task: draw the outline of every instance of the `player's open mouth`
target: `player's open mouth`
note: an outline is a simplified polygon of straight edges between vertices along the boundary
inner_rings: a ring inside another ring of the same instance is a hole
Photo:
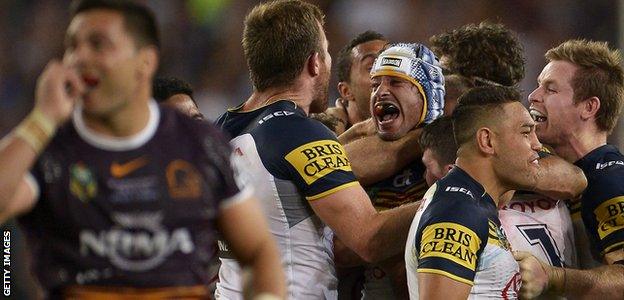
[[[400,113],[400,110],[394,103],[382,101],[375,103],[373,112],[379,124],[383,125],[389,123],[398,118]]]
[[[546,116],[541,112],[535,109],[532,108],[529,110],[530,114],[534,120],[534,121],[539,123],[547,121],[547,116]]]
[[[83,75],[82,78],[88,92],[94,88],[99,84],[99,80],[97,77],[88,75]]]

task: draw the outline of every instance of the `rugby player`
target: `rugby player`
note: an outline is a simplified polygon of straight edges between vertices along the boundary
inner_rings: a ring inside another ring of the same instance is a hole
[[[576,266],[577,261],[574,234],[568,210],[564,201],[558,201],[540,194],[526,191],[519,191],[509,193],[499,201],[499,217],[513,250],[527,251],[554,266]],[[453,135],[451,117],[445,116],[424,127],[420,142],[423,150],[423,162],[427,169],[425,176],[429,185],[444,177],[452,168],[456,159],[457,147]],[[557,162],[557,167],[550,170],[552,176],[558,177],[562,180],[575,181],[575,177],[583,177],[576,166],[556,158],[549,158]],[[549,171],[549,165],[541,166],[545,173]]]
[[[340,94],[340,102],[347,115],[346,130],[354,124],[361,122],[371,117],[369,105],[370,101],[371,89],[370,73],[374,62],[378,55],[388,43],[386,38],[381,34],[370,30],[359,34],[340,50],[337,60],[338,90]]]
[[[410,228],[405,251],[408,284],[411,299],[458,299],[495,297],[515,300],[519,287],[519,270],[498,217],[498,202],[502,195],[510,190],[534,187],[539,179],[539,156],[537,152],[541,147],[534,130],[534,122],[528,112],[519,101],[520,95],[514,88],[492,87],[479,87],[469,91],[461,97],[453,115],[453,132],[458,145],[457,166],[428,190]]]
[[[390,44],[380,55],[371,70],[373,92],[371,96],[370,109],[377,132],[382,140],[396,140],[405,136],[408,132],[433,120],[442,114],[444,94],[444,78],[435,55],[422,44]],[[383,210],[396,207],[421,200],[427,188],[426,182],[423,176],[425,167],[419,159],[405,168],[388,178],[365,187],[376,209]],[[407,289],[402,258],[398,257],[380,265],[370,265],[365,272],[364,299],[397,298],[407,298]],[[342,256],[349,255],[349,251],[336,251],[335,256],[337,261],[344,260],[353,260]],[[336,241],[334,248],[340,250],[340,242]]]
[[[550,266],[525,253],[519,255],[523,283],[522,294],[526,299],[541,294],[553,294],[574,298],[588,298],[621,299],[624,295],[624,201],[624,157],[615,146],[607,144],[607,138],[614,128],[622,108],[624,93],[624,72],[621,66],[622,59],[619,50],[610,50],[606,43],[582,40],[569,40],[551,49],[545,55],[547,63],[538,78],[538,86],[529,96],[531,113],[537,124],[536,131],[539,138],[552,147],[557,154],[580,167],[587,177],[588,185],[581,198],[577,208],[579,216],[573,215],[573,219],[581,217],[590,244],[580,243],[578,252],[589,246],[595,260],[600,261],[604,265],[587,270],[578,270]]]
[[[331,61],[323,25],[323,14],[316,6],[300,0],[270,1],[255,6],[246,17],[243,38],[243,47],[254,88],[252,95],[241,105],[228,111],[217,120],[217,124],[233,137],[231,141],[234,151],[251,176],[247,178],[257,190],[262,200],[263,211],[268,218],[272,232],[278,240],[289,289],[288,296],[294,299],[335,299],[337,282],[332,256],[331,241],[334,234],[366,261],[378,261],[399,253],[405,240],[410,221],[416,210],[415,204],[379,213],[374,209],[369,198],[352,173],[349,159],[333,133],[319,122],[306,117],[310,113],[326,110]],[[216,296],[231,299],[241,299],[241,285],[238,267],[225,250],[221,255],[222,263]]]
[[[371,90],[370,83],[370,71],[377,56],[388,42],[383,35],[372,30],[368,30],[358,35],[340,50],[337,60],[338,78],[338,90],[341,96],[336,101],[336,106],[329,108],[324,112],[315,117],[324,123],[338,135],[343,133],[355,124],[370,119],[369,103]]]
[[[216,128],[193,120],[171,109],[161,108],[151,99],[152,79],[158,65],[159,38],[153,14],[144,6],[129,1],[85,0],[72,3],[71,20],[66,33],[66,45],[63,61],[52,60],[38,79],[34,109],[2,142],[0,148],[0,212],[3,219],[26,213],[20,219],[32,251],[33,271],[46,292],[45,298],[112,299],[123,297],[141,299],[210,298],[206,285],[209,279],[206,268],[214,248],[214,229],[219,228],[242,263],[255,271],[253,288],[256,296],[284,297],[285,284],[275,243],[251,193],[236,177],[230,163],[231,149]]]

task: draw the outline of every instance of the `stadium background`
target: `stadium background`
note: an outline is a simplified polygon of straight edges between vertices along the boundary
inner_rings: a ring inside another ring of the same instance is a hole
[[[624,6],[623,0],[518,0],[508,1],[486,0],[437,0],[433,1],[401,0],[321,0],[312,2],[318,4],[326,14],[326,26],[330,52],[334,60],[340,48],[358,33],[370,29],[383,33],[392,41],[427,42],[430,36],[464,24],[485,21],[500,22],[517,32],[524,47],[527,63],[526,74],[521,86],[525,96],[536,86],[536,78],[544,64],[543,54],[548,49],[567,39],[580,38],[608,41],[611,47],[623,48],[622,29]],[[149,0],[144,2],[156,12],[161,31],[162,45],[160,75],[180,77],[192,84],[201,110],[208,118],[213,119],[227,107],[241,103],[252,92],[240,43],[245,13],[259,1],[237,0]],[[64,32],[68,23],[67,0],[0,0],[0,134],[4,135],[23,118],[32,107],[36,80],[48,60],[62,56]],[[29,299],[34,291],[24,279],[26,261],[20,248],[14,248],[23,242],[12,223],[2,229],[12,230],[12,295],[18,299]],[[624,145],[624,126],[620,123],[610,140],[622,149]],[[335,72],[332,72],[329,101],[332,106],[337,94]]]

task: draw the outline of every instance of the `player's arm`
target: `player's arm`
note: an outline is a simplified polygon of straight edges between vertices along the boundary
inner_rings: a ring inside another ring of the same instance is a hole
[[[546,155],[539,160],[540,168],[539,180],[533,190],[538,193],[548,196],[554,199],[573,199],[578,197],[584,191],[587,186],[587,180],[582,170],[576,166],[555,155]]]
[[[480,254],[487,245],[489,227],[487,217],[476,210],[470,197],[441,193],[439,191],[435,194],[438,199],[434,204],[430,204],[427,217],[421,217],[415,240],[417,244],[409,246],[415,251],[406,251],[405,260],[418,259],[417,271],[419,299],[465,299],[469,296],[476,274]],[[463,232],[466,238],[460,242],[452,238],[452,232]],[[455,253],[466,253],[463,256]],[[441,247],[435,245],[445,245]]]
[[[309,202],[315,212],[335,233],[344,244],[367,262],[376,262],[394,255],[402,253],[411,222],[419,203],[414,203],[378,213],[372,205],[368,196],[359,184],[356,184]]]
[[[407,133],[407,135],[396,141],[384,141],[375,134],[366,136],[352,141],[346,144],[339,138],[345,149],[351,162],[352,169],[358,180],[362,185],[366,186],[391,176],[399,171],[413,161],[420,158],[422,154],[418,140],[422,131],[421,129],[415,129]]]
[[[595,218],[596,228],[586,228],[590,234],[595,234],[597,247],[603,253],[603,261],[607,265],[587,270],[580,270],[552,267],[527,253],[517,253],[515,258],[519,261],[523,284],[520,292],[529,297],[535,297],[543,293],[550,293],[565,296],[571,299],[622,299],[624,295],[624,227],[622,226],[624,218],[624,191],[621,185],[621,179],[624,171],[617,166],[612,166],[615,170],[611,173],[604,170],[592,177],[593,182],[588,189],[587,193],[593,197],[582,200],[587,202],[594,201],[599,205],[583,205],[581,210],[586,210],[592,207],[594,211],[583,211],[584,224],[593,223],[584,218]]]
[[[337,267],[343,267],[343,268],[363,265],[367,262],[360,257],[352,250],[348,247],[338,238],[334,237],[333,241],[333,245],[334,261]]]
[[[255,296],[270,294],[281,299],[285,297],[286,290],[285,277],[282,269],[278,249],[265,221],[262,211],[254,197],[249,198],[221,208],[218,220],[218,225],[221,233],[227,242],[234,255],[243,267],[249,267],[253,274],[252,280],[253,292]]]
[[[540,295],[556,295],[563,296],[569,299],[622,299],[624,296],[624,266],[621,259],[618,263],[603,266],[587,270],[582,270],[554,267],[546,263],[540,261],[529,253],[523,252],[513,254],[519,262],[522,277],[521,298],[530,299],[534,298]],[[611,261],[618,258],[622,259],[622,249],[616,254],[609,254],[605,255],[606,260]]]
[[[468,298],[472,286],[452,279],[443,275],[426,273],[418,273],[419,297],[421,299],[446,300],[457,299],[461,299],[463,300]]]
[[[338,139],[341,144],[345,145],[349,143],[358,139],[375,135],[376,131],[375,125],[373,120],[370,118],[361,122],[354,124],[348,129],[344,132],[338,136]]]
[[[0,190],[0,221],[4,221],[32,207],[36,195],[25,179],[26,174],[33,164],[39,154],[45,147],[52,137],[57,127],[69,117],[75,102],[80,96],[84,90],[82,82],[74,71],[54,61],[47,66],[38,80],[36,91],[36,100],[34,109],[15,129],[0,142]]]

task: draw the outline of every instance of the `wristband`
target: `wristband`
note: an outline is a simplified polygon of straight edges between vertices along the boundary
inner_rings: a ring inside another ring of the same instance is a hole
[[[55,132],[56,128],[53,121],[42,113],[39,109],[35,108],[21,123],[15,130],[14,133],[15,137],[22,139],[25,142],[38,154],[42,151]]]

